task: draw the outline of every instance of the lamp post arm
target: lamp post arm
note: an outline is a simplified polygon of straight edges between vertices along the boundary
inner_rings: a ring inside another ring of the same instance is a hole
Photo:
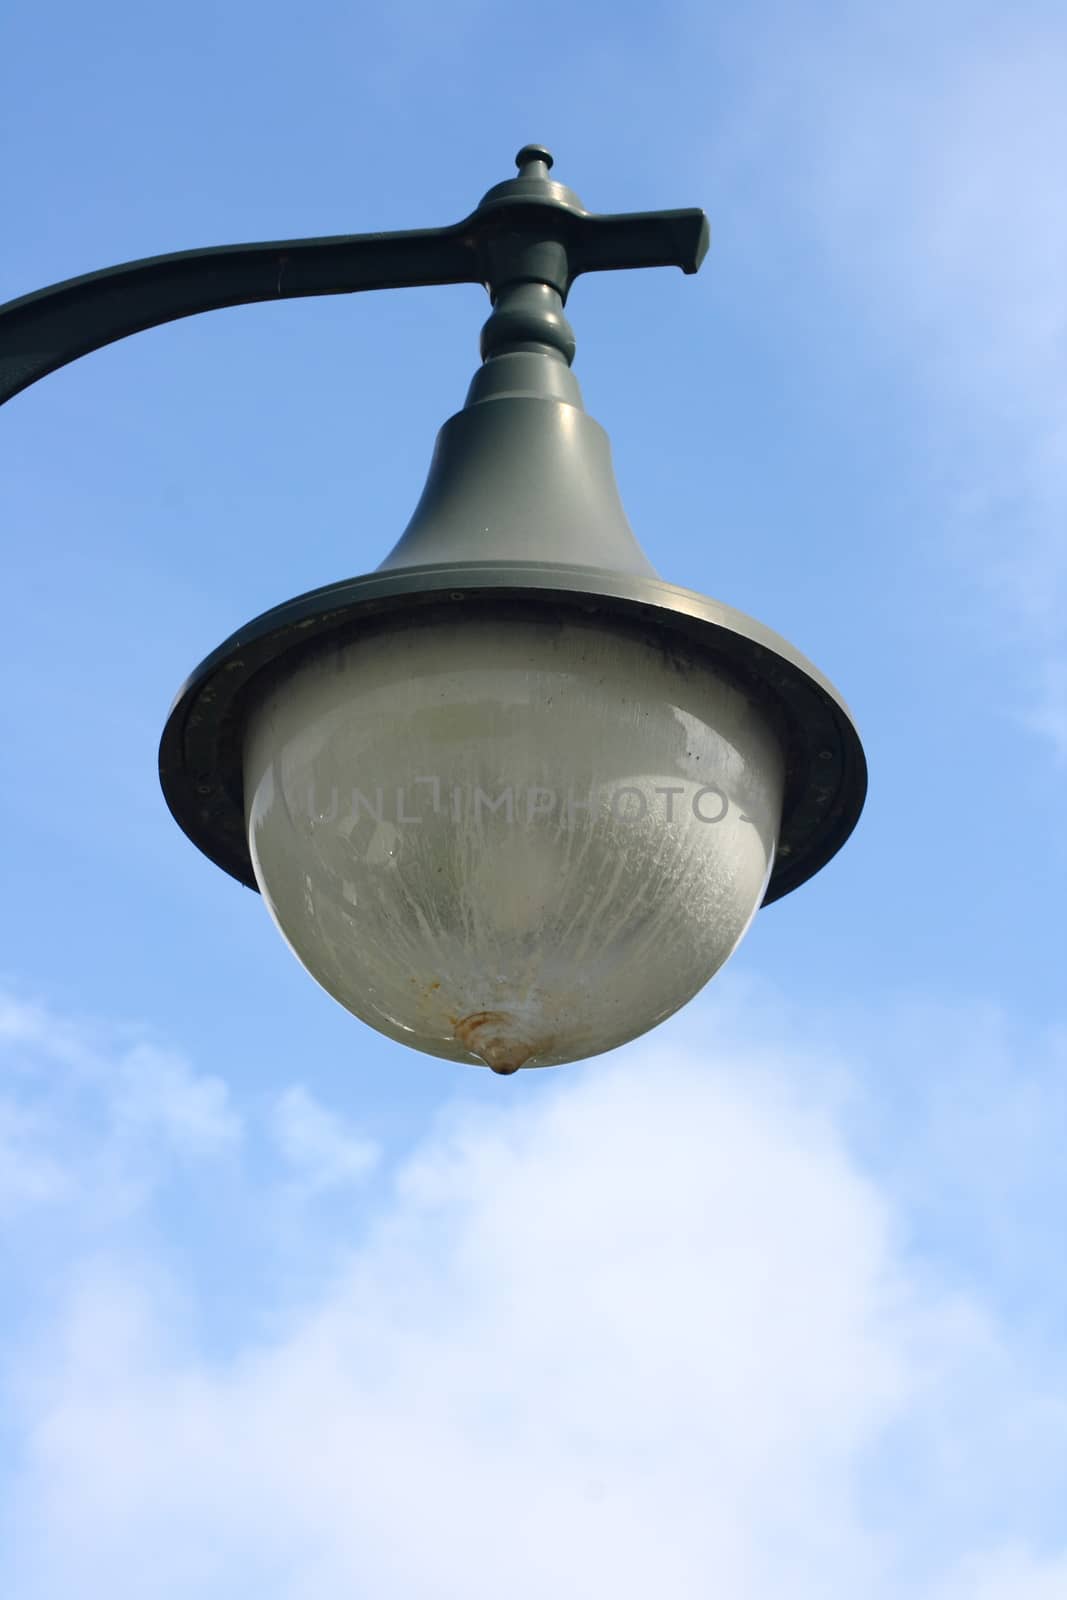
[[[461,227],[225,246],[173,253],[119,265],[59,283],[0,306],[0,404],[62,366],[117,340],[187,316],[243,304],[384,288],[478,281],[477,257]]]
[[[587,212],[570,190],[546,178],[551,159],[540,147],[526,147],[519,157],[520,176],[490,190],[475,212],[458,224],[439,228],[224,246],[168,254],[115,266],[42,289],[0,306],[0,404],[57,369],[114,341],[182,317],[241,304],[368,290],[461,283],[482,283],[493,293],[500,278],[516,278],[516,261],[551,261],[547,270],[564,298],[575,278],[583,272],[666,265],[695,273],[708,246],[708,222],[699,209],[601,216]]]

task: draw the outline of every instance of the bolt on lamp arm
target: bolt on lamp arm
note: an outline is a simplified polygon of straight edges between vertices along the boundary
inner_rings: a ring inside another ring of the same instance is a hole
[[[236,305],[300,297],[452,283],[483,283],[495,300],[499,288],[518,282],[545,282],[565,301],[572,282],[584,272],[673,265],[690,274],[698,269],[708,246],[708,222],[698,209],[615,215],[590,214],[570,190],[548,178],[552,158],[541,146],[525,146],[516,159],[520,176],[492,188],[469,218],[448,227],[215,247],[174,253],[118,265],[45,288],[0,306],[0,404],[63,366],[117,340],[184,317]]]

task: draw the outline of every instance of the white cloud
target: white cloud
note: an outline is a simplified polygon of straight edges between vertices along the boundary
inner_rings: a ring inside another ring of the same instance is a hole
[[[937,1600],[1062,1600],[1067,1591],[1067,1559],[1035,1560],[1031,1553],[1021,1548],[994,1549],[967,1561],[955,1579],[947,1585]]]
[[[345,1261],[330,1282],[294,1299],[252,1304],[223,1349],[197,1330],[217,1276],[171,1234],[136,1256],[110,1236],[70,1263],[64,1314],[51,1313],[19,1355],[16,1403],[22,1462],[6,1500],[25,1537],[4,1586],[24,1599],[219,1596],[252,1589],[266,1600],[513,1595],[792,1598],[987,1595],[1041,1600],[1057,1581],[1063,1554],[1043,1556],[1035,1490],[1053,1498],[1067,1430],[1054,1376],[1022,1356],[987,1306],[942,1286],[906,1243],[908,1220],[894,1196],[862,1172],[841,1131],[845,1069],[786,1045],[772,1015],[752,1042],[740,1045],[727,1007],[701,1007],[708,1051],[685,1051],[683,1028],[585,1070],[545,1073],[492,1104],[457,1103],[354,1217],[328,1222]],[[354,1136],[303,1091],[281,1101],[283,1126],[316,1130],[295,1148],[311,1161],[323,1126],[346,1147]],[[253,1206],[291,1180],[285,1165],[244,1178]]]
[[[0,1099],[0,1223],[6,1223],[26,1209],[55,1200],[67,1191],[67,1178],[61,1165],[43,1150],[44,1138],[39,1118],[16,1103]]]
[[[219,1077],[194,1074],[181,1058],[139,1043],[123,1054],[112,1093],[112,1112],[116,1125],[126,1138],[138,1138],[152,1132],[161,1135],[177,1149],[194,1154],[208,1154],[229,1147],[241,1137],[241,1122],[230,1104],[228,1088]]]
[[[275,1138],[282,1156],[304,1186],[313,1191],[341,1187],[362,1181],[378,1163],[379,1151],[372,1141],[352,1131],[339,1116],[327,1109],[304,1086],[294,1085],[279,1095],[274,1107],[273,1124]]]
[[[141,1038],[136,1031],[70,1021],[12,994],[0,992],[0,1073],[7,1093],[0,1099],[0,1216],[51,1206],[75,1196],[82,1221],[139,1210],[176,1158],[201,1160],[230,1153],[242,1139],[242,1121],[221,1078],[195,1073],[181,1057]]]

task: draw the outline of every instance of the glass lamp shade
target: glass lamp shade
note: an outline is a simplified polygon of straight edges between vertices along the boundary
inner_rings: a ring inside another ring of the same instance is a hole
[[[784,764],[779,738],[764,714],[739,685],[700,659],[674,654],[662,639],[597,618],[560,620],[532,614],[461,615],[458,610],[391,624],[319,651],[264,693],[248,719],[244,757],[247,826],[256,882],[282,934],[311,975],[343,1006],[389,1037],[441,1058],[486,1064],[501,1073],[596,1055],[643,1034],[685,1004],[731,956],[762,900],[772,866],[782,807]]]

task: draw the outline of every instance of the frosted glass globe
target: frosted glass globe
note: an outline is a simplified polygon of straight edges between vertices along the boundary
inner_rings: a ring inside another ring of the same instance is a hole
[[[485,1062],[499,1072],[571,1061],[613,1048],[647,1031],[689,1001],[733,952],[762,900],[772,865],[782,807],[783,759],[778,739],[758,708],[732,680],[634,629],[587,620],[462,615],[457,611],[389,626],[321,651],[264,694],[249,720],[244,762],[247,825],[257,884],[285,939],[314,978],[356,1016],[397,1041],[445,1059]]]

